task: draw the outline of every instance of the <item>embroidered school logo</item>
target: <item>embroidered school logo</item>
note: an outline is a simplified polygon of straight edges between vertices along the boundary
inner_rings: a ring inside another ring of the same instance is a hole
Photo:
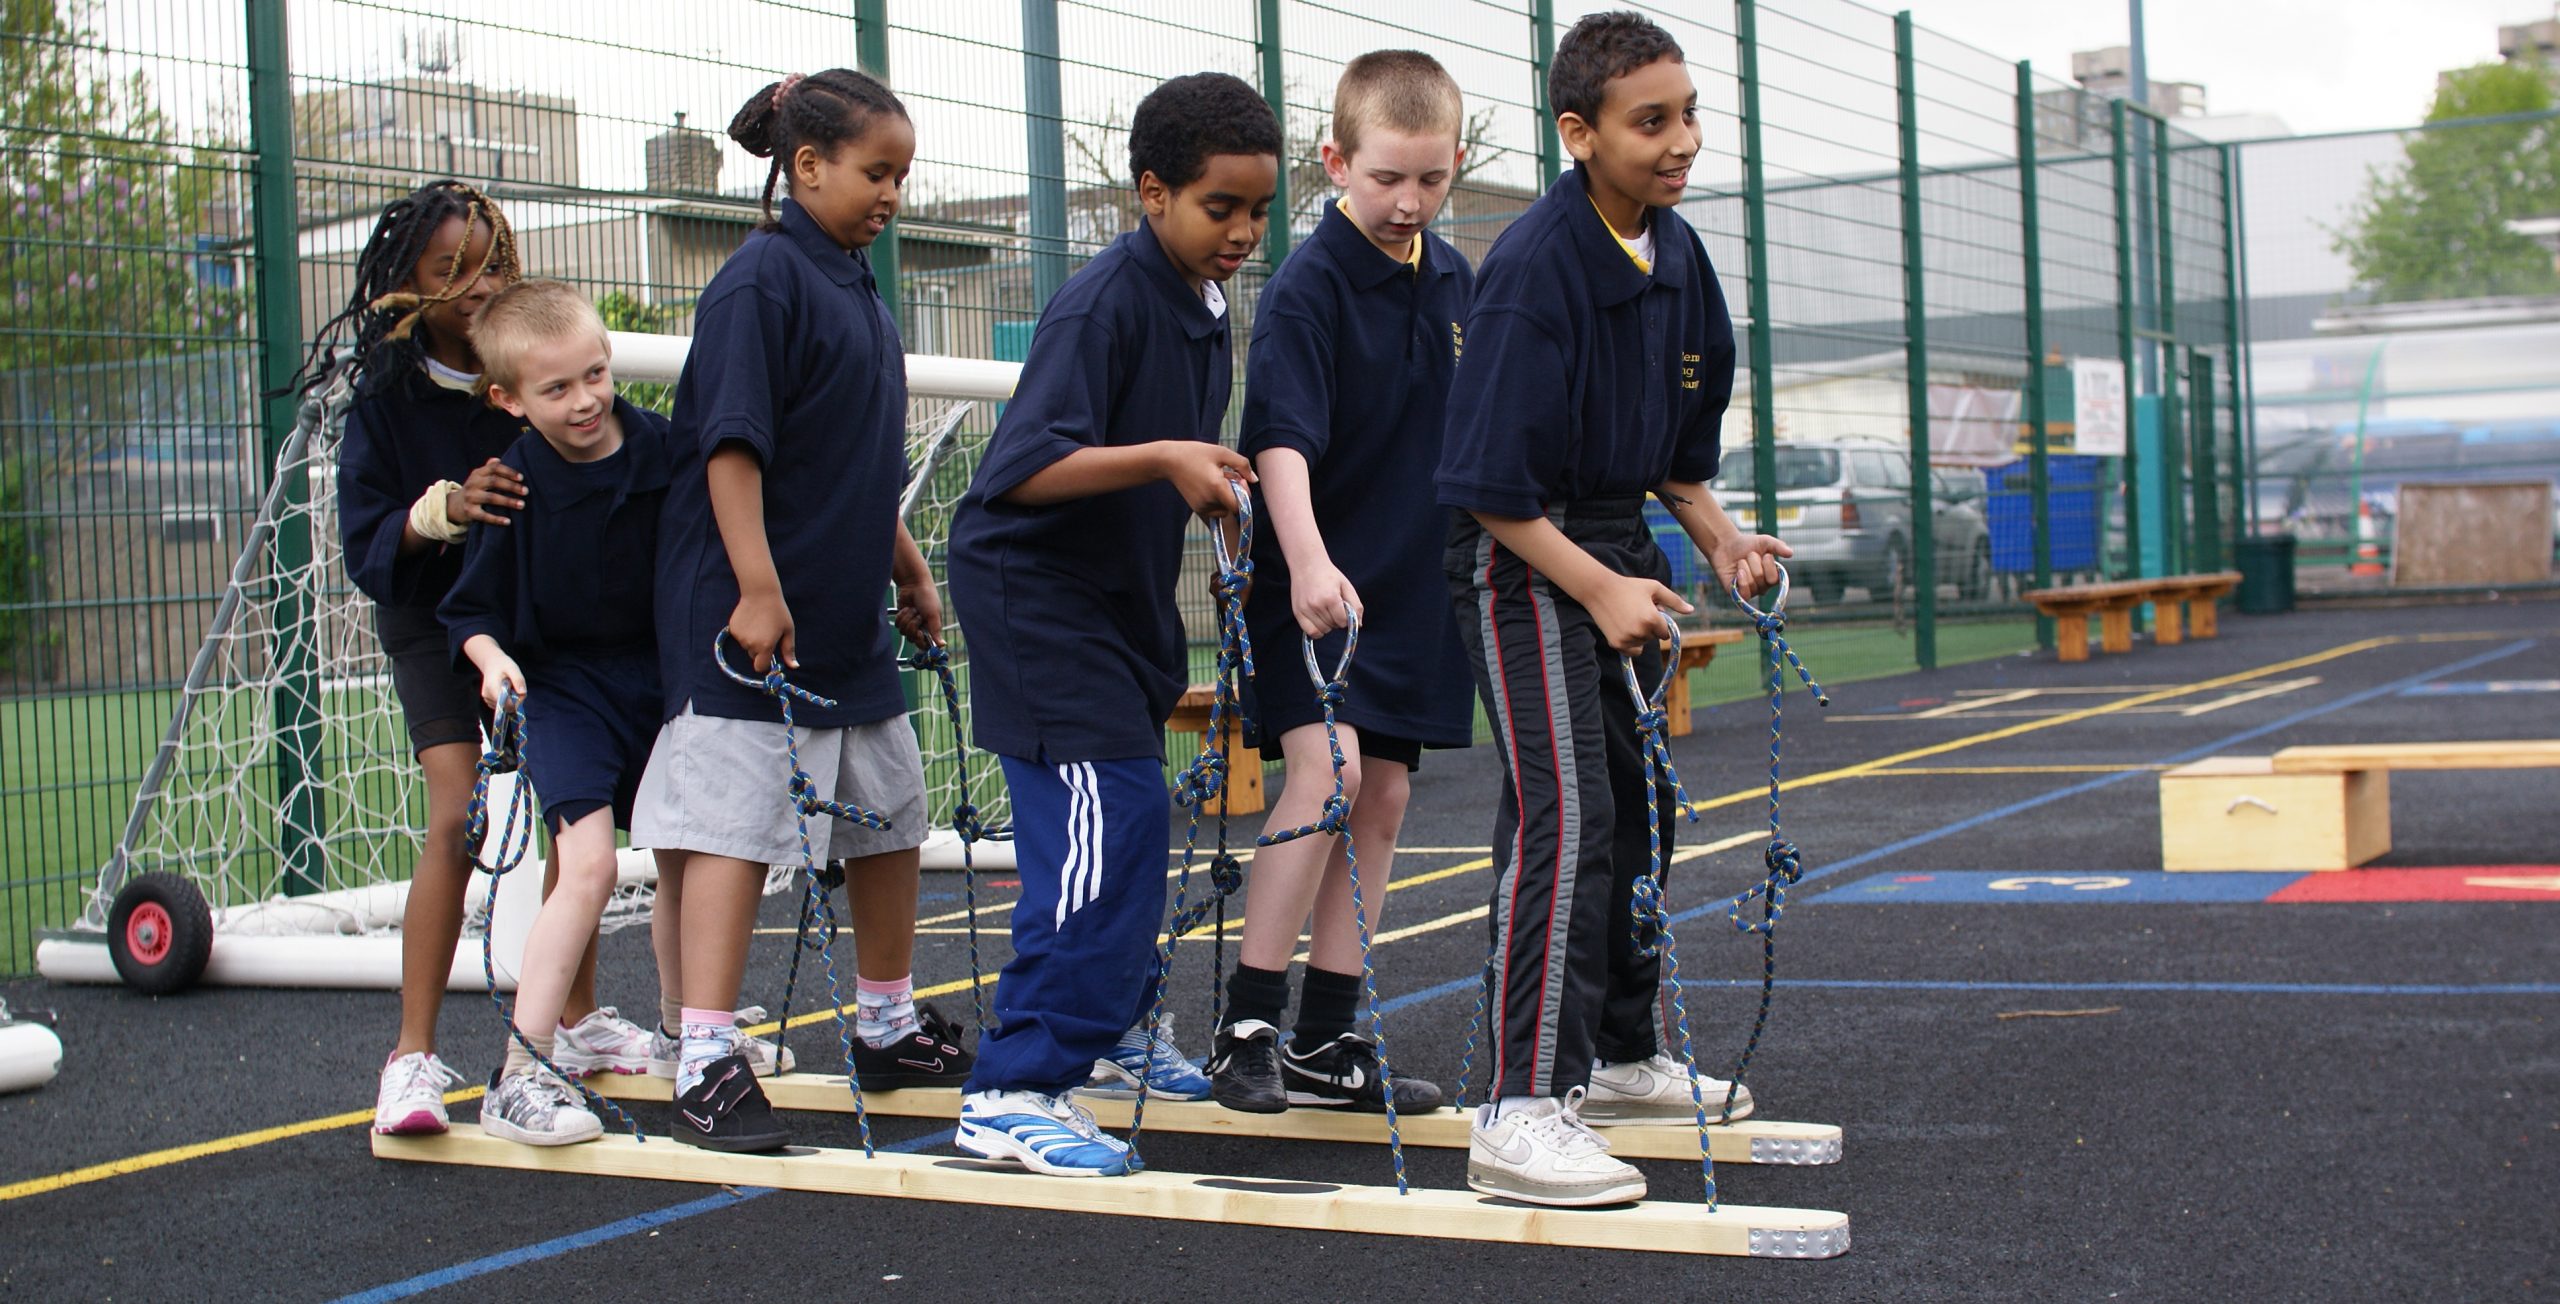
[[[1683,352],[1682,356],[1682,383],[1684,389],[1699,389],[1700,385],[1695,364],[1701,360],[1701,354]]]
[[[1459,322],[1451,321],[1450,326],[1453,354],[1453,359],[1463,359],[1463,329]]]

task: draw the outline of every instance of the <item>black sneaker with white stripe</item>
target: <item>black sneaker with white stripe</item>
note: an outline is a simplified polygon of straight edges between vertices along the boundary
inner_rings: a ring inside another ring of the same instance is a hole
[[[1281,1051],[1281,1073],[1289,1105],[1384,1113],[1385,1104],[1384,1084],[1376,1044],[1355,1034],[1345,1033],[1302,1054],[1295,1045]],[[1395,1104],[1399,1113],[1422,1113],[1444,1108],[1445,1095],[1435,1083],[1399,1074],[1395,1082]]]
[[[789,1144],[789,1133],[778,1123],[745,1055],[733,1053],[708,1064],[699,1083],[676,1098],[674,1139],[681,1143],[728,1153],[761,1153],[782,1149]]]
[[[958,1086],[968,1079],[974,1067],[974,1056],[960,1045],[961,1028],[929,1005],[918,1008],[918,1027],[903,1038],[877,1049],[857,1039],[853,1046],[854,1069],[862,1089],[869,1090]]]
[[[1212,1098],[1226,1108],[1246,1113],[1271,1114],[1285,1112],[1291,1102],[1282,1081],[1277,1031],[1268,1021],[1248,1019],[1217,1029],[1208,1066]]]

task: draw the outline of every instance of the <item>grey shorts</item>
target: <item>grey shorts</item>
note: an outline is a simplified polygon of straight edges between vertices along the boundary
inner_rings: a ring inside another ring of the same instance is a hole
[[[633,845],[734,857],[759,864],[799,864],[802,855],[795,809],[788,793],[790,770],[781,723],[699,716],[690,707],[660,727],[639,787],[631,830]],[[861,726],[798,730],[798,756],[818,795],[888,816],[890,830],[875,830],[820,814],[808,818],[810,845],[820,863],[913,849],[923,842],[929,820],[918,740],[904,714]]]

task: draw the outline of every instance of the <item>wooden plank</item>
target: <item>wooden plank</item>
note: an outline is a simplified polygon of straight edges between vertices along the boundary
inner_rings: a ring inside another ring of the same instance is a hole
[[[2332,773],[2365,769],[2454,770],[2537,768],[2560,767],[2560,740],[2518,740],[2297,746],[2279,750],[2272,759],[2277,773]]]
[[[1146,1119],[1148,1131],[1377,1145],[1388,1143],[1384,1115],[1302,1108],[1267,1116],[1232,1111],[1211,1101],[1155,1100],[1149,1102]],[[1842,1152],[1842,1130],[1834,1125],[1748,1119],[1709,1127],[1710,1154],[1716,1162],[1808,1165],[1838,1163]],[[1621,1159],[1696,1159],[1699,1150],[1694,1124],[1612,1124],[1598,1129]],[[763,1080],[768,1099],[779,1109],[850,1113],[854,1105],[843,1075],[801,1071]],[[957,1119],[960,1095],[956,1088],[866,1092],[865,1109],[882,1116]],[[1470,1111],[1444,1109],[1426,1115],[1401,1114],[1398,1131],[1407,1145],[1463,1150],[1468,1144]],[[672,1082],[654,1077],[598,1074],[586,1080],[598,1093],[618,1100],[664,1102],[672,1099]],[[1133,1101],[1081,1095],[1076,1098],[1106,1127],[1127,1128]]]
[[[773,1155],[726,1155],[659,1139],[643,1142],[621,1134],[566,1147],[529,1147],[489,1137],[475,1124],[457,1124],[443,1136],[373,1138],[377,1159],[805,1191],[1229,1224],[1569,1247],[1757,1257],[1830,1258],[1847,1251],[1848,1218],[1837,1212],[1655,1201],[1592,1209],[1545,1209],[1460,1191],[1417,1188],[1402,1196],[1392,1189],[1307,1181],[1146,1172],[1116,1178],[1062,1179],[964,1157],[887,1154],[866,1157],[857,1149],[796,1148]]]
[[[1665,711],[1668,718],[1668,733],[1675,737],[1689,736],[1693,728],[1693,705],[1688,672],[1710,666],[1719,646],[1739,642],[1744,636],[1742,631],[1733,629],[1689,629],[1684,626],[1678,664],[1671,671],[1672,676],[1665,695]]]

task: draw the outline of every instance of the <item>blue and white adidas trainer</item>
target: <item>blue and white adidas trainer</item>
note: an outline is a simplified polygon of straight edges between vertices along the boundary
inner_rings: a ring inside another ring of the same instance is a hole
[[[1034,1173],[1066,1177],[1106,1177],[1127,1175],[1138,1168],[1127,1144],[1103,1132],[1091,1116],[1064,1094],[1057,1096],[1025,1091],[988,1091],[965,1094],[955,1144],[963,1151],[993,1160],[1018,1162]]]
[[[1172,1015],[1159,1020],[1152,1039],[1144,1023],[1128,1030],[1106,1056],[1096,1061],[1091,1079],[1083,1090],[1095,1096],[1117,1099],[1135,1097],[1142,1078],[1149,1094],[1158,1098],[1189,1101],[1209,1098],[1212,1088],[1211,1080],[1179,1050],[1174,1038]]]

